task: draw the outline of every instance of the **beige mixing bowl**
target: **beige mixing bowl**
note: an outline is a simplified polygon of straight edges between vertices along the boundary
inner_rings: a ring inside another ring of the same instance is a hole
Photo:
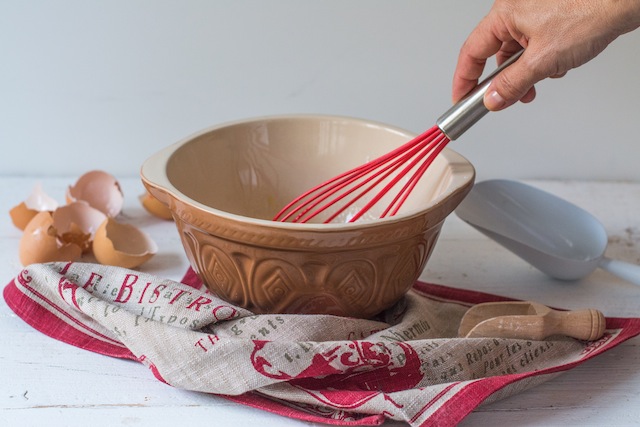
[[[147,160],[141,170],[142,180],[151,194],[170,208],[191,265],[212,292],[223,299],[257,313],[322,313],[367,318],[391,306],[407,292],[421,273],[433,249],[444,220],[461,201],[473,185],[474,169],[466,159],[448,148],[443,151],[397,215],[390,218],[338,224],[295,224],[270,221],[276,212],[297,195],[322,181],[389,151],[412,138],[411,133],[381,124],[346,117],[297,115],[258,118],[212,127],[164,149]]]

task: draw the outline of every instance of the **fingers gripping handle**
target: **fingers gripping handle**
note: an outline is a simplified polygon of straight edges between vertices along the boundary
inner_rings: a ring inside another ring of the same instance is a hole
[[[494,77],[507,67],[512,64],[520,57],[524,50],[521,50],[512,56],[504,62],[486,78],[474,89],[461,100],[454,105],[441,116],[436,123],[442,132],[451,140],[455,140],[489,112],[489,111],[484,105],[484,96],[490,84]]]

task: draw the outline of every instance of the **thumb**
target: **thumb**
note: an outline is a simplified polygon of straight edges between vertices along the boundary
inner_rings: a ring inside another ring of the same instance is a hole
[[[484,101],[485,107],[491,111],[497,111],[502,110],[517,102],[530,92],[536,80],[529,68],[525,64],[521,57],[520,59],[495,76],[488,88],[484,96]]]

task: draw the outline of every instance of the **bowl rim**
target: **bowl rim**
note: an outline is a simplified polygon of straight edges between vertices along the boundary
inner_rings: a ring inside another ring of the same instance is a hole
[[[348,116],[324,114],[306,114],[283,114],[258,116],[224,122],[201,129],[161,149],[144,161],[140,170],[140,176],[145,187],[173,212],[171,198],[193,207],[203,212],[234,221],[265,227],[297,231],[327,232],[332,231],[352,231],[406,221],[424,215],[437,208],[449,198],[457,193],[468,190],[475,180],[475,170],[472,164],[464,157],[446,146],[439,155],[447,159],[452,168],[452,182],[446,187],[451,189],[438,195],[431,205],[423,209],[413,210],[389,217],[358,221],[351,223],[299,223],[283,222],[245,216],[224,211],[199,202],[186,195],[173,185],[167,175],[167,165],[170,158],[179,148],[208,133],[224,128],[263,121],[294,120],[342,120],[364,125],[380,127],[407,137],[408,141],[417,135],[401,128],[378,121]],[[164,193],[165,197],[158,197],[158,192]]]

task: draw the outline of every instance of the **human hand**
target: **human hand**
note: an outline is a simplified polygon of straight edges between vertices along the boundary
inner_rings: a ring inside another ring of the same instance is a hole
[[[496,0],[489,13],[471,33],[461,48],[456,69],[454,73],[452,96],[455,103],[476,86],[485,66],[486,60],[495,54],[499,64],[524,47],[525,51],[519,59],[494,78],[484,97],[485,107],[494,111],[503,109],[518,101],[531,102],[536,96],[534,84],[548,77],[555,78],[564,76],[569,70],[580,66],[594,58],[620,35],[640,27],[640,0]]]

